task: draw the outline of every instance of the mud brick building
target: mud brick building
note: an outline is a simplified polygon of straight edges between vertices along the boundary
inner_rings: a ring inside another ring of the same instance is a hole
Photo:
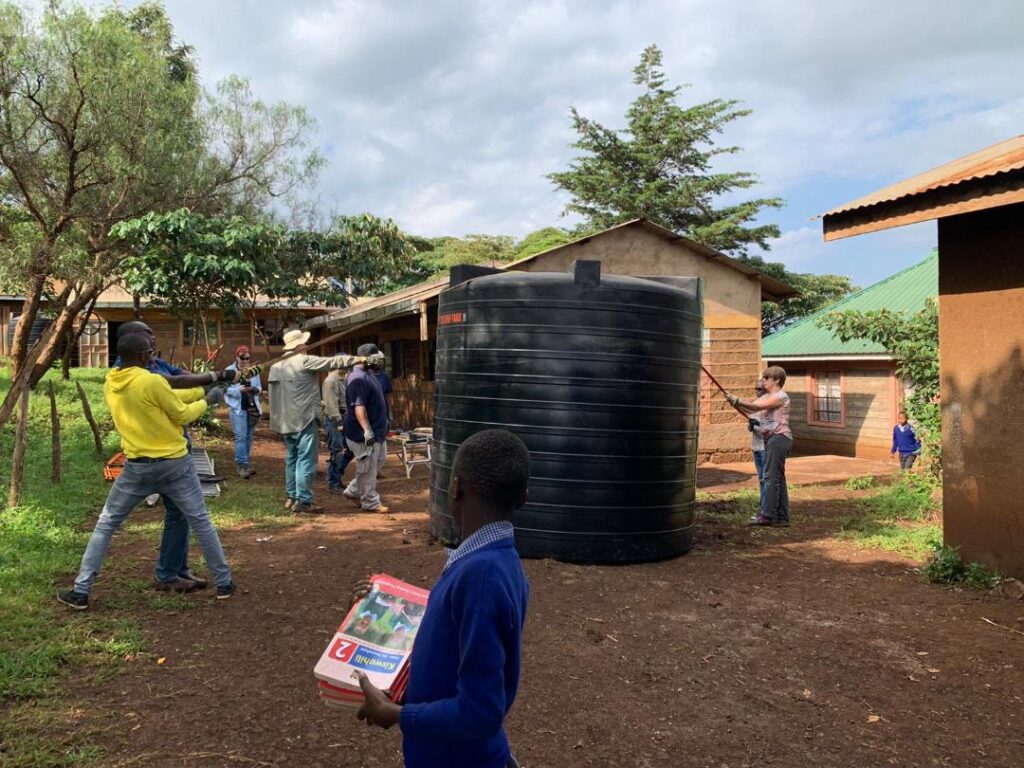
[[[733,390],[751,392],[761,369],[761,301],[783,299],[796,294],[792,288],[744,264],[641,218],[505,265],[504,269],[543,272],[565,272],[574,260],[601,260],[603,273],[639,276],[695,276],[705,279],[704,364],[723,385]],[[449,285],[447,276],[315,318],[303,326],[324,336],[346,332],[336,345],[337,351],[351,351],[364,342],[377,343],[385,352],[395,388],[392,403],[397,425],[411,427],[431,425],[433,418],[433,385],[438,295]],[[749,436],[744,422],[712,388],[709,380],[702,376],[699,461],[728,461],[749,459]]]
[[[898,183],[830,211],[822,219],[826,241],[923,221],[937,220],[940,360],[943,448],[943,511],[945,543],[958,546],[965,561],[979,561],[1006,574],[1024,578],[1024,493],[1020,492],[1024,469],[1024,452],[1020,448],[1024,427],[1024,400],[1020,399],[1024,377],[1024,136],[1019,136]]]

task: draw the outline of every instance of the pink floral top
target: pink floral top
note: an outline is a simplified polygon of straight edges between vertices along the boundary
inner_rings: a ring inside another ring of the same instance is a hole
[[[790,396],[782,389],[772,394],[778,399],[782,401],[780,406],[763,411],[764,416],[762,420],[762,433],[767,436],[776,435],[786,436],[792,439],[793,435],[789,425],[790,403]]]

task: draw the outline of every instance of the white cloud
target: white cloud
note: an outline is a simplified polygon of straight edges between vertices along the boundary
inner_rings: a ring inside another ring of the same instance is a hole
[[[786,197],[788,208],[765,216],[785,228],[771,255],[803,269],[864,269],[865,260],[844,258],[855,247],[814,246],[808,217],[904,177],[1022,131],[1024,106],[1019,83],[1024,64],[1024,2],[1000,0],[966,4],[957,0],[864,0],[833,4],[812,0],[518,0],[405,2],[377,0],[297,0],[281,2],[167,0],[180,39],[196,46],[205,83],[234,72],[247,77],[261,98],[303,103],[319,121],[319,143],[331,148],[319,195],[333,208],[393,216],[403,227],[424,233],[486,231],[519,235],[539,226],[558,224],[564,201],[543,175],[564,167],[573,155],[569,108],[617,127],[636,92],[630,80],[641,49],[652,42],[661,46],[670,83],[692,83],[680,96],[685,103],[714,98],[738,98],[754,115],[731,124],[723,141],[743,146],[744,152],[723,159],[722,167],[754,171],[764,183],[751,193]],[[882,251],[914,258],[896,235]],[[857,241],[856,248],[871,250],[878,241]]]

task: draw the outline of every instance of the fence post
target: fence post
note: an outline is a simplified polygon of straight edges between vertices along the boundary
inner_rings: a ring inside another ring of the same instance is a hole
[[[28,411],[29,407],[29,390],[26,386],[22,393],[16,420],[14,448],[12,462],[11,480],[7,504],[8,508],[14,507],[19,504],[22,487],[27,436]]]
[[[103,452],[103,444],[99,429],[94,418],[85,392],[79,380],[76,383],[78,393],[83,406],[83,412],[92,431],[94,439],[96,451],[98,455],[102,456]]]
[[[60,420],[57,405],[54,386],[52,380],[48,382],[48,394],[50,402],[51,429],[52,463],[51,480],[53,484],[59,484],[61,480],[61,452],[60,429]]]

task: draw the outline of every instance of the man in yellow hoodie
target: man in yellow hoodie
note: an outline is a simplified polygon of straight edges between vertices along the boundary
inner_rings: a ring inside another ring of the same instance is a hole
[[[87,609],[92,585],[100,570],[112,537],[134,507],[152,493],[158,493],[172,500],[185,516],[200,545],[217,587],[217,599],[229,598],[235,593],[236,587],[215,527],[207,510],[200,483],[190,460],[182,427],[200,417],[209,405],[201,387],[173,392],[165,378],[146,369],[153,349],[151,340],[142,334],[127,334],[118,340],[117,351],[123,364],[106,376],[104,393],[126,457],[124,469],[115,481],[89,541],[73,588],[59,593],[58,600],[76,610]]]

